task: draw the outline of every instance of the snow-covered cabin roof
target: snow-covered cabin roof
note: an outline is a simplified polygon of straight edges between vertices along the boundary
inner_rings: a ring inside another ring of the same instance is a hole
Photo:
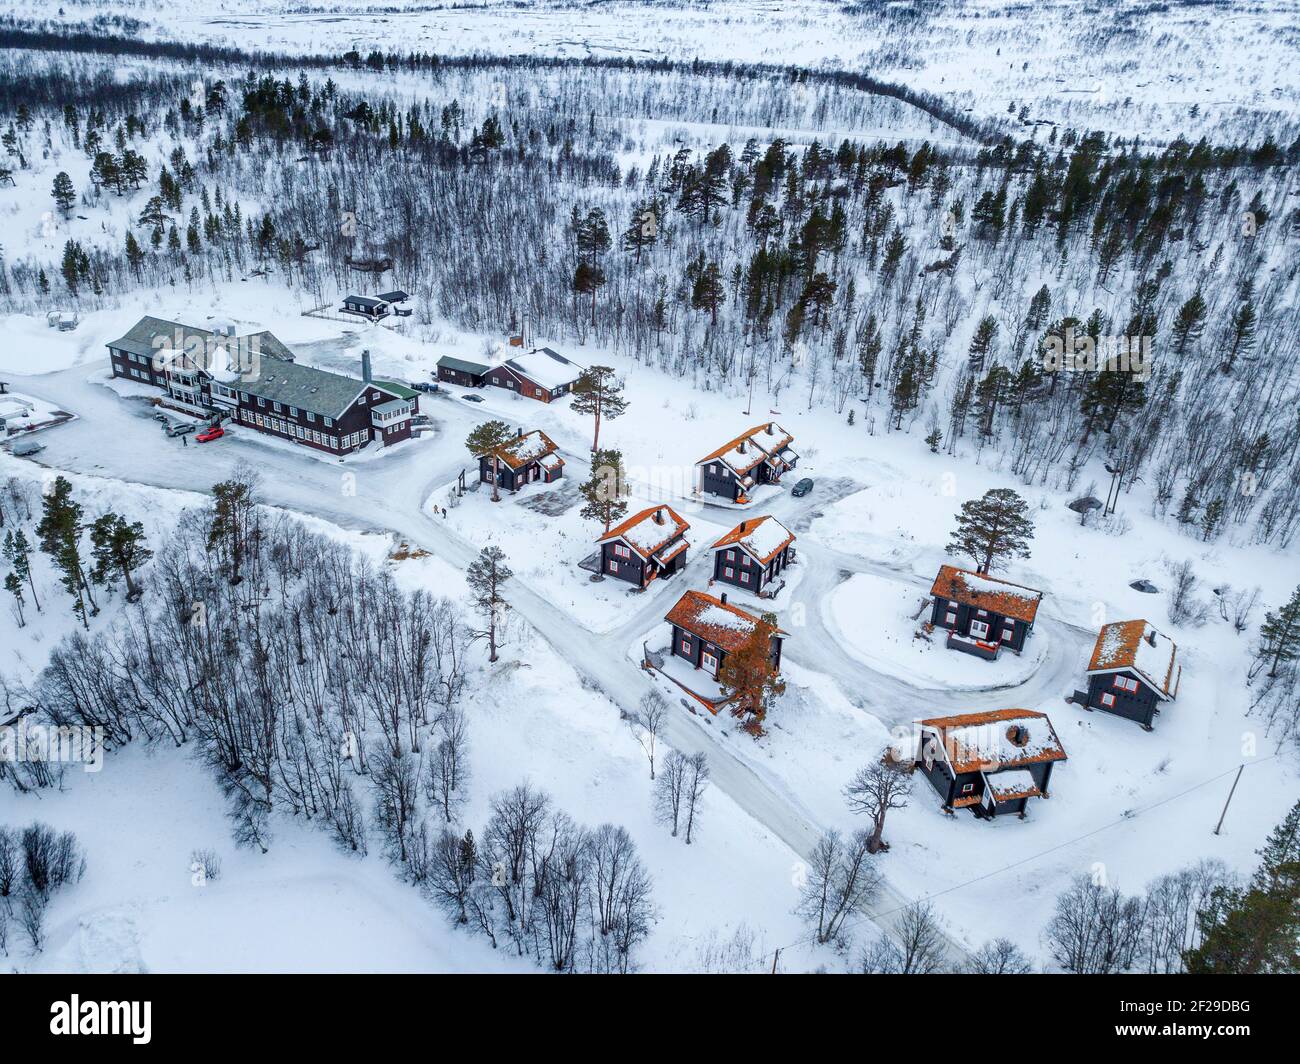
[[[647,559],[685,533],[691,526],[667,504],[658,504],[631,516],[602,536],[596,541],[602,544],[616,539],[621,540],[640,555],[643,559]]]
[[[769,514],[756,518],[744,520],[715,543],[711,549],[715,551],[733,546],[737,546],[743,549],[761,564],[767,563],[795,539],[794,534]]]
[[[1175,643],[1152,627],[1147,621],[1140,619],[1107,624],[1100,630],[1087,671],[1090,675],[1133,671],[1165,701],[1176,698],[1181,676],[1181,666],[1177,661],[1177,648]]]
[[[770,635],[786,635],[782,630],[745,611],[702,592],[692,590],[686,592],[665,617],[668,622],[705,640],[728,652],[739,650],[758,632],[765,632]]]
[[[697,466],[710,462],[719,461],[740,477],[762,462],[770,459],[781,460],[780,456],[793,441],[793,436],[775,422],[768,422],[752,428],[698,461]]]
[[[1042,762],[1065,760],[1066,754],[1047,716],[1039,712],[1023,709],[1004,709],[921,720],[917,722],[923,733],[929,732],[937,736],[954,773],[1001,770]]]
[[[931,590],[932,595],[994,612],[1000,615],[1033,624],[1043,592],[984,575],[945,565],[940,568]]]
[[[509,358],[504,363],[507,367],[549,391],[576,381],[583,371],[582,367],[549,348],[543,348],[521,355]]]
[[[1005,802],[1027,797],[1041,796],[1041,791],[1033,776],[1027,769],[1018,768],[986,773],[985,778],[986,787],[996,802]]]
[[[554,463],[563,464],[563,460],[555,453],[557,449],[555,444],[542,430],[534,430],[526,434],[522,434],[502,445],[494,451],[478,457],[489,457],[493,453],[503,462],[512,469],[517,469],[533,461],[542,461],[553,457]],[[555,468],[554,464],[548,461],[547,468]]]

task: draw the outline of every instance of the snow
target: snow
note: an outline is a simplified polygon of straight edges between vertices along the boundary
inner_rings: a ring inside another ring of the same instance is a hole
[[[581,374],[583,368],[566,360],[562,360],[563,356],[555,357],[543,349],[511,357],[507,361],[507,365],[516,369],[549,391],[561,386],[574,383]]]
[[[1037,792],[1038,787],[1031,773],[1024,769],[1007,769],[994,773],[987,773],[985,779],[996,801],[1004,801],[1010,798],[1023,796],[1031,792]]]
[[[624,540],[644,558],[648,557],[661,547],[671,538],[690,527],[688,523],[678,521],[673,513],[667,508],[654,507],[647,511],[642,519],[618,533],[618,537]],[[670,561],[670,556],[663,556],[662,561]],[[679,552],[683,548],[679,545],[673,553]]]

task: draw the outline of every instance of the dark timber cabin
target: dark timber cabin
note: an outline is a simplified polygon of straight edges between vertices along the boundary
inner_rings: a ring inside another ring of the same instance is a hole
[[[494,476],[494,466],[498,485],[514,493],[526,483],[537,482],[550,483],[562,478],[564,462],[557,452],[555,443],[540,429],[524,434],[520,429],[517,437],[494,451],[479,456],[481,482],[492,484]]]
[[[490,367],[484,364],[449,356],[441,356],[437,363],[437,377],[440,382],[455,384],[460,386],[481,388],[485,386]]]
[[[1182,666],[1177,662],[1177,645],[1142,619],[1108,624],[1101,629],[1088,666],[1089,684],[1085,704],[1090,709],[1098,709],[1135,721],[1150,731],[1161,703],[1175,700],[1180,685]]]
[[[369,320],[379,320],[387,316],[390,310],[389,306],[383,299],[350,294],[344,298],[342,307],[340,308],[343,312],[360,316]]]
[[[750,429],[696,463],[697,492],[711,494],[736,503],[748,502],[748,492],[758,484],[778,483],[784,473],[796,466],[799,457],[790,447],[794,438],[776,422],[769,422]]]
[[[725,593],[717,598],[702,592],[692,590],[686,592],[664,618],[672,627],[672,654],[687,661],[697,669],[702,669],[715,679],[727,654],[737,651],[753,638],[768,638],[770,660],[773,673],[780,671],[782,643],[787,633],[760,618],[729,604]]]
[[[948,629],[947,646],[993,661],[1004,646],[1019,654],[1032,630],[1042,592],[973,572],[943,565],[930,591],[934,598],[931,621],[934,627]]]
[[[637,513],[611,529],[598,540],[601,548],[601,572],[644,588],[654,579],[671,576],[685,567],[689,543],[684,537],[690,525],[668,505],[660,504]]]
[[[489,368],[485,381],[490,385],[514,391],[525,397],[548,403],[569,393],[583,371],[582,367],[549,348],[542,348],[509,358]]]
[[[1030,798],[1049,796],[1049,784],[1054,763],[1066,760],[1066,754],[1048,718],[1042,713],[1021,709],[1003,709],[917,721],[916,764],[943,800],[944,812],[969,807],[977,818],[983,819],[1013,813],[1024,819]]]
[[[714,560],[712,579],[728,583],[757,595],[763,595],[766,589],[794,559],[794,534],[772,516],[745,519],[711,547]]]

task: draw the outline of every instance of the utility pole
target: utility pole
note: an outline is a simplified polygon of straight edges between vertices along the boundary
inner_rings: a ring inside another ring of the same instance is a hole
[[[777,948],[774,954],[771,972],[773,975],[777,974],[777,964],[781,950],[781,948]]]
[[[1244,768],[1244,763],[1240,765],[1217,825],[1213,833],[1219,835],[1227,811]]]

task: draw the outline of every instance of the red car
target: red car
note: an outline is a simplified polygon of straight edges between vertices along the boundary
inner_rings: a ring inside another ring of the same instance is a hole
[[[206,443],[220,438],[225,435],[224,429],[219,426],[213,426],[197,434],[195,438],[197,442]]]

